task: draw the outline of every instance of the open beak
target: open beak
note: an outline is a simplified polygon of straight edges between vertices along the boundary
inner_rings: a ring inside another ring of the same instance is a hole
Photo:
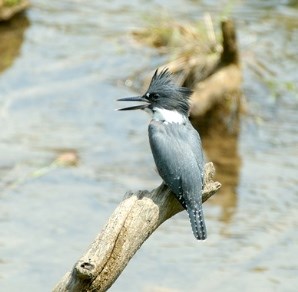
[[[119,111],[132,110],[143,109],[147,108],[149,104],[148,100],[141,96],[136,96],[138,97],[131,97],[121,98],[116,101],[132,101],[141,102],[145,102],[145,104],[138,105],[134,106],[128,107],[117,109]]]

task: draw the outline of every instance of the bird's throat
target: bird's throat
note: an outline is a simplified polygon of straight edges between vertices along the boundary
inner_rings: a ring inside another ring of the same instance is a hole
[[[165,123],[173,123],[182,124],[186,122],[187,118],[186,116],[182,114],[175,110],[169,110],[161,108],[153,108],[153,113],[152,111],[153,119],[154,120],[158,121],[162,121]]]

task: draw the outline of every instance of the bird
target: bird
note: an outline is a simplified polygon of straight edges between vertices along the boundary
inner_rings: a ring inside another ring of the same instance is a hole
[[[141,96],[120,98],[116,101],[130,101],[141,102],[141,104],[117,109],[120,111],[135,110],[141,109],[149,113],[152,117],[148,127],[148,134],[151,149],[157,170],[164,182],[174,194],[183,207],[188,213],[194,236],[198,240],[205,240],[207,236],[207,232],[202,207],[202,199],[204,158],[200,136],[197,130],[194,129],[189,119],[190,104],[189,101],[192,92],[189,88],[180,86],[176,84],[172,73],[166,68],[161,70],[156,69],[146,92]]]

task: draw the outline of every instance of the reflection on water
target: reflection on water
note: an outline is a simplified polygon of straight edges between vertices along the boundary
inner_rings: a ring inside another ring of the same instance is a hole
[[[8,45],[1,30],[0,49],[14,45],[7,60],[14,60],[13,66],[7,67],[12,62],[1,59],[0,92],[0,186],[0,291],[49,291],[65,272],[70,269],[106,221],[127,190],[152,189],[160,183],[149,148],[147,133],[148,118],[144,113],[122,114],[115,112],[117,98],[134,94],[119,82],[143,68],[145,72],[153,70],[164,60],[164,56],[157,56],[154,51],[136,44],[128,35],[132,28],[144,24],[143,17],[164,9],[181,20],[198,19],[206,10],[217,16],[226,1],[186,1],[164,1],[165,5],[150,1],[59,1],[32,0],[32,7],[28,12],[28,17],[14,20],[23,23],[19,31],[15,27]],[[278,4],[274,1],[238,1],[232,10],[238,31],[244,74],[244,90],[248,104],[248,115],[234,120],[235,127],[218,127],[215,132],[203,133],[208,126],[201,124],[201,131],[208,158],[216,163],[218,179],[223,183],[222,193],[212,198],[204,206],[209,235],[208,240],[200,244],[193,240],[186,213],[182,212],[161,226],[140,250],[110,291],[196,291],[204,289],[210,291],[238,291],[247,288],[257,291],[292,291],[297,285],[297,262],[294,256],[297,252],[298,203],[297,178],[297,112],[298,108],[296,91],[297,69],[297,9],[292,2]],[[47,168],[57,156],[57,148],[59,153],[72,149],[80,158],[75,167],[57,167],[41,176],[28,179],[32,173]],[[14,188],[5,187],[4,182],[20,181],[21,185]],[[263,69],[257,74],[255,69],[257,64]]]
[[[222,185],[221,189],[217,194],[217,199],[213,202],[221,207],[221,213],[220,220],[227,222],[231,221],[231,217],[236,210],[235,208],[237,204],[237,190],[239,179],[241,164],[241,160],[238,149],[238,142],[240,126],[240,117],[239,102],[240,98],[236,96],[229,96],[230,102],[229,102],[227,96],[227,102],[216,107],[209,111],[204,117],[204,119],[197,121],[196,126],[202,137],[202,142],[208,161],[212,161],[214,163],[216,170],[216,180],[220,181]],[[230,103],[234,103],[236,106],[235,110],[231,111],[230,107],[231,107]]]
[[[13,17],[10,21],[6,22],[0,23],[0,73],[11,66],[16,58],[19,56],[21,47],[24,39],[24,34],[26,29],[29,25],[29,20],[24,14]]]

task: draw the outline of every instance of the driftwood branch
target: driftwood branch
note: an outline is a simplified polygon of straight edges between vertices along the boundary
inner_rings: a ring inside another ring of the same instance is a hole
[[[229,20],[224,20],[221,25],[222,29],[222,42],[223,50],[217,64],[206,69],[202,77],[199,70],[197,78],[192,82],[195,84],[193,88],[194,93],[191,98],[191,119],[197,123],[204,119],[206,114],[210,116],[210,110],[213,110],[218,104],[222,105],[227,103],[227,97],[232,96],[240,96],[242,79],[242,75],[237,44],[236,32],[233,21]]]
[[[91,245],[86,253],[79,260],[74,266],[71,272],[66,273],[54,289],[55,292],[70,291],[75,292],[106,291],[116,280],[136,252],[151,234],[165,221],[183,209],[167,186],[162,183],[159,187],[151,191],[139,191],[135,193],[128,193],[120,204],[111,216],[104,228]],[[220,187],[220,183],[213,181],[215,171],[212,163],[205,164],[205,177],[203,193],[203,202],[210,198]]]

